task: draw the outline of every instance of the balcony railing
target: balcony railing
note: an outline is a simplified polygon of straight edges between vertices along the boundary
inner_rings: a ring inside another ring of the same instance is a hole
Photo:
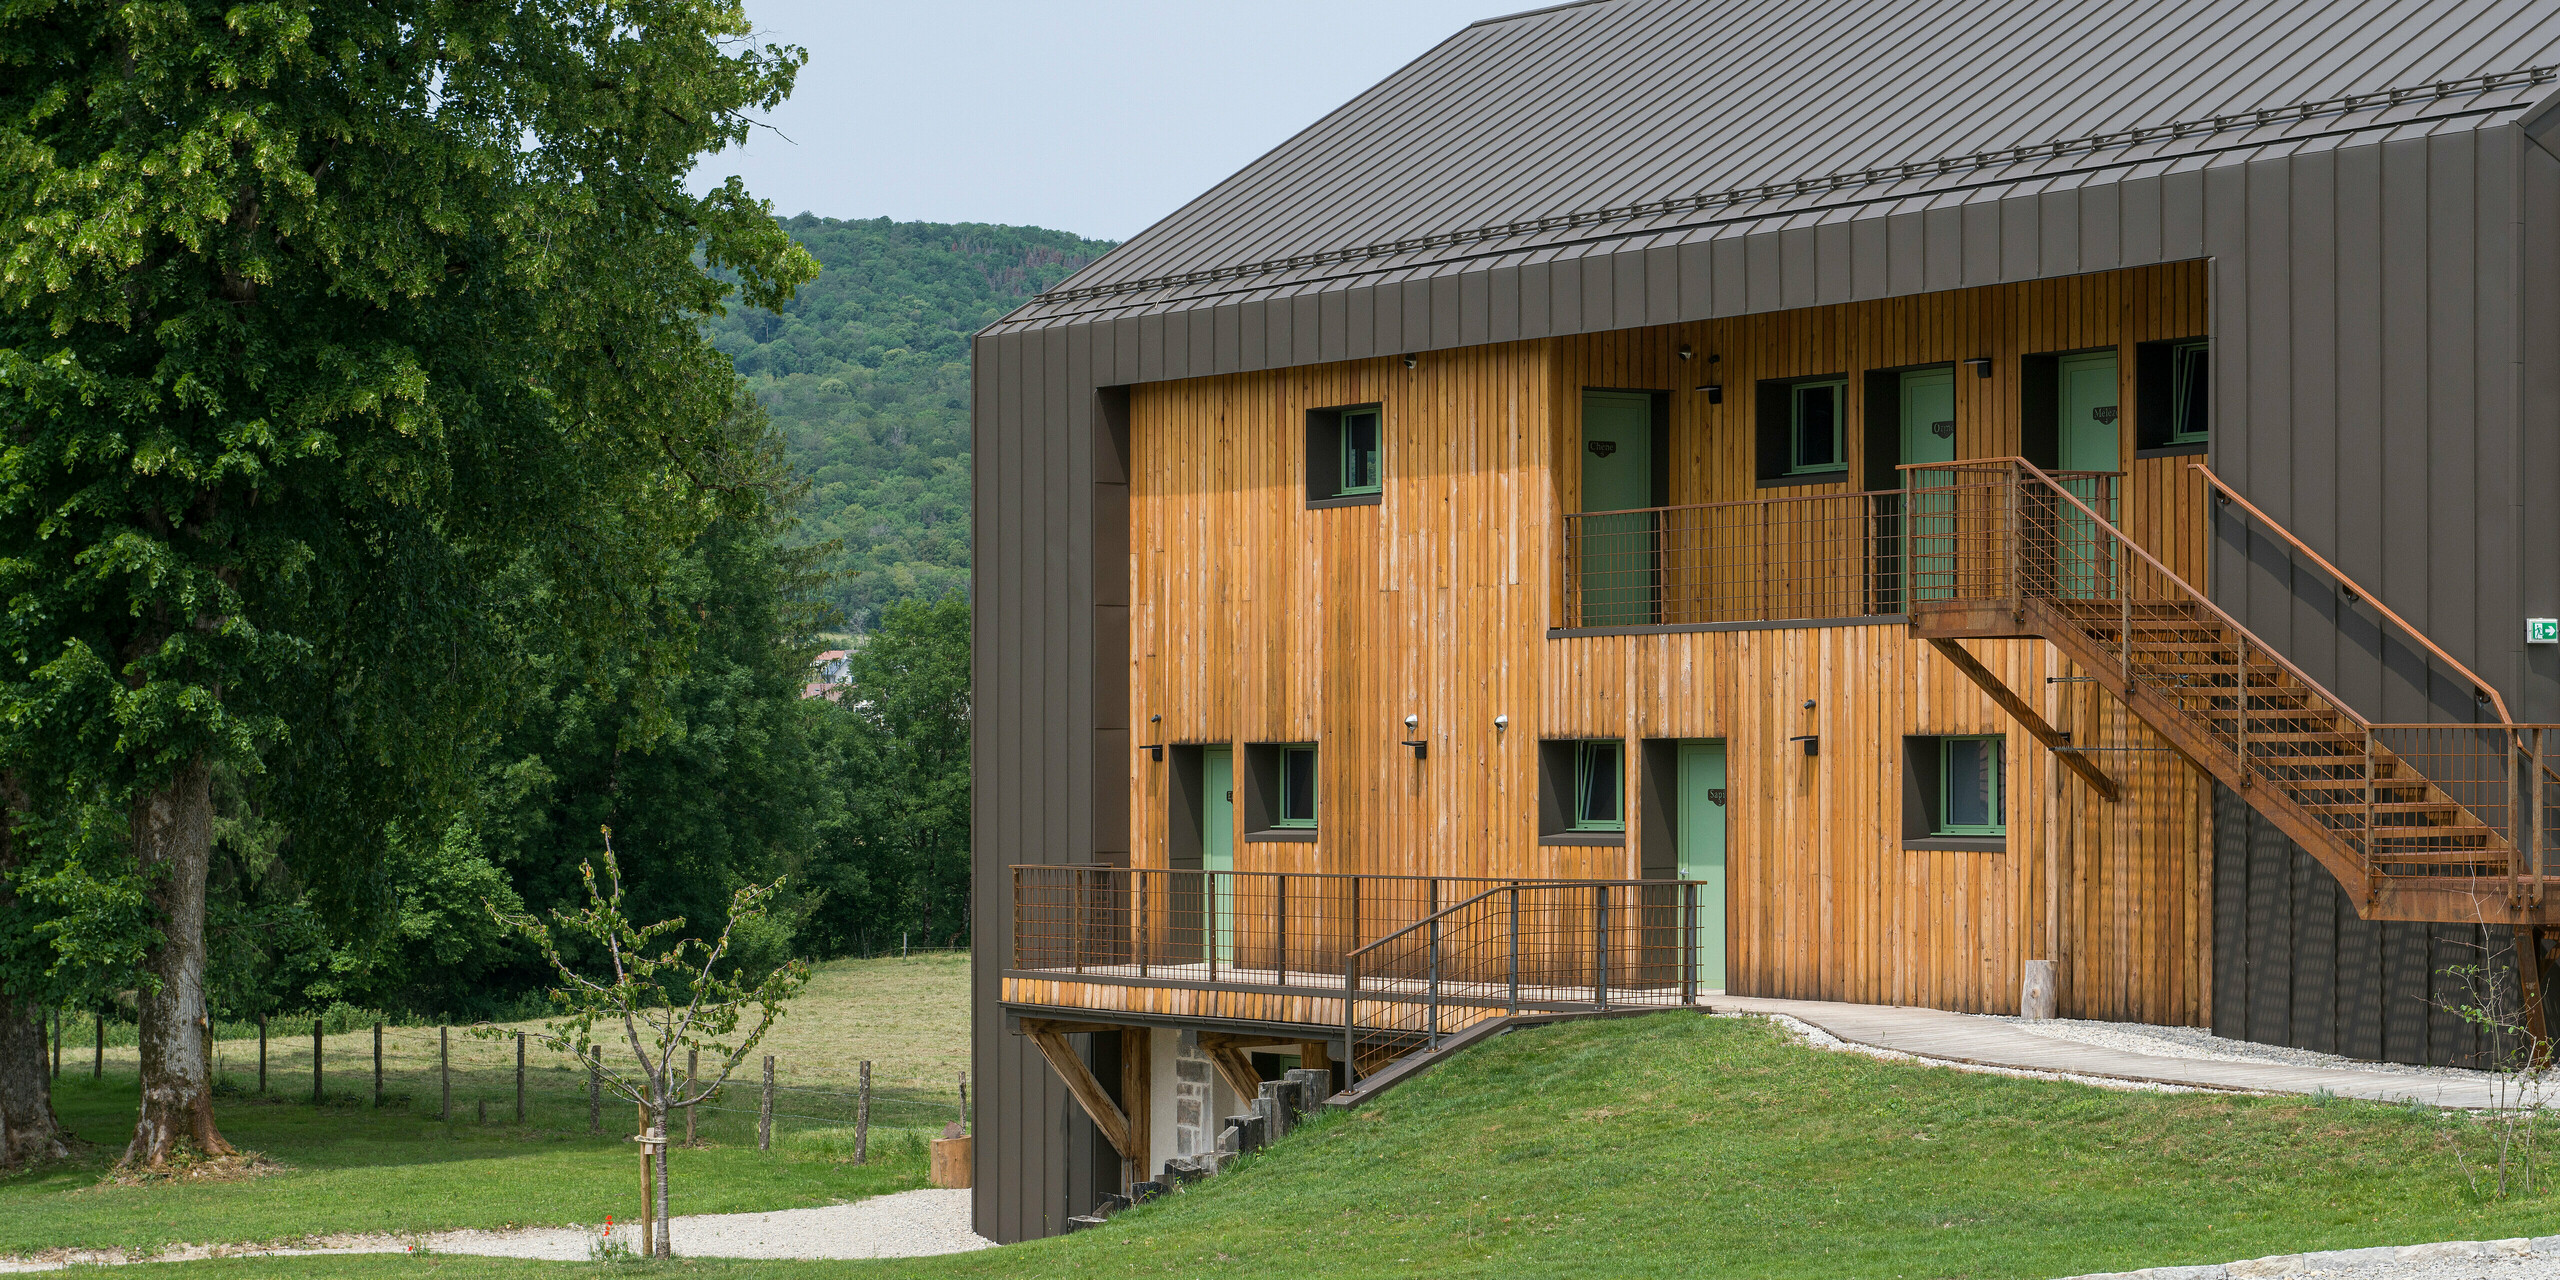
[[[1490,1018],[1522,1012],[1569,1012],[1691,1003],[1699,993],[1699,884],[1689,881],[1590,881],[1184,870],[1068,865],[1014,866],[1013,971],[1054,980],[1286,993],[1342,1001],[1342,1023],[1319,1038],[1340,1036],[1356,1077]]]
[[[1941,553],[1935,561],[1913,558],[1905,548],[1914,539],[1942,539],[1982,523],[1968,506],[1978,495],[1955,468],[1904,469],[1912,482],[1907,488],[1687,505],[1624,511],[1568,513],[1563,517],[1564,624],[1568,629],[1830,619],[1903,613],[1911,598],[1959,593],[1971,586],[1948,577],[1956,562]],[[2054,478],[2093,508],[2114,517],[2121,472],[2064,472]]]

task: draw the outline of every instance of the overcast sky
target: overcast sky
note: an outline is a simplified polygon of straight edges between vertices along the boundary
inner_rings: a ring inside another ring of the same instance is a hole
[[[747,0],[749,14],[769,40],[800,45],[811,55],[794,96],[746,149],[706,157],[696,175],[708,186],[735,172],[782,214],[1026,224],[1124,240],[1474,19],[1536,7],[1539,0],[1188,0],[932,0],[893,4],[862,0]]]

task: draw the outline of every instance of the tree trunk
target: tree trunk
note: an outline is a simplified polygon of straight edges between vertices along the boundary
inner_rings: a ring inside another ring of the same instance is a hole
[[[654,1249],[655,1257],[671,1258],[668,1174],[668,1142],[660,1141],[655,1156],[657,1171],[655,1194],[657,1203],[652,1207],[656,1217]],[[660,1134],[666,1136],[664,1112],[660,1119]]]
[[[51,1106],[43,1011],[36,1001],[19,1001],[0,994],[0,1165],[15,1167],[31,1161],[68,1156],[70,1132],[62,1126]]]
[[[42,1001],[0,990],[0,1166],[18,1167],[30,1161],[69,1155],[69,1134],[52,1109]],[[0,772],[0,905],[6,905],[14,898],[4,879],[21,861],[16,828],[27,801],[15,772]]]
[[[128,1167],[159,1168],[189,1150],[207,1157],[234,1153],[216,1127],[211,1098],[209,1021],[204,995],[206,883],[211,841],[210,767],[201,758],[184,766],[162,787],[139,796],[131,810],[131,836],[138,865],[150,883],[150,903],[161,917],[161,938],[145,953],[139,995],[140,1110],[135,1133],[122,1162]]]

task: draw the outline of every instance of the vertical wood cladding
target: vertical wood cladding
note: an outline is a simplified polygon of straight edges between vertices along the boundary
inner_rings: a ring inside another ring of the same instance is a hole
[[[2200,781],[2092,685],[2045,682],[2075,673],[2042,642],[1979,642],[1976,655],[2083,745],[2143,748],[2099,757],[2128,793],[2120,805],[2100,802],[1928,647],[1894,624],[1547,638],[1558,615],[1557,513],[1576,507],[1582,387],[1671,391],[1671,500],[1679,504],[1777,494],[1755,481],[1750,386],[1755,380],[1994,358],[1993,378],[1958,369],[1959,456],[2017,453],[2020,355],[2116,346],[2130,405],[2134,343],[2204,332],[2203,265],[2181,265],[1588,336],[1355,361],[1139,386],[1131,390],[1131,725],[1159,714],[1166,742],[1318,742],[1322,815],[1314,844],[1239,843],[1237,869],[1636,877],[1635,846],[1542,845],[1537,838],[1537,742],[1567,737],[1725,738],[1730,758],[1730,986],[1738,992],[2011,1011],[2026,958],[2062,955],[2067,1013],[2189,1025],[2210,1016],[2210,812]],[[1904,849],[1900,758],[1905,734],[2006,733],[2013,796],[2006,851]],[[1378,506],[1307,508],[1301,426],[1309,409],[1384,404],[1386,493]],[[2126,527],[2182,571],[2201,564],[2200,491],[2178,457],[2133,463]],[[1129,804],[1133,862],[1164,865],[1169,769],[1140,761]],[[1849,457],[1861,457],[1862,379],[1851,377]],[[1423,761],[1400,744],[1409,713],[1431,746]],[[1727,392],[1720,406],[1691,389],[1720,375]],[[1789,740],[1820,733],[1818,758]],[[2128,459],[2135,413],[2120,415]]]

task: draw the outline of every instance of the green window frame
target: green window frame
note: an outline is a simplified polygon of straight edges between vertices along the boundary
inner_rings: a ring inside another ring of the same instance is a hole
[[[1792,384],[1788,389],[1789,419],[1789,475],[1837,473],[1848,469],[1845,451],[1846,379]]]
[[[2171,349],[2173,420],[2170,444],[2204,443],[2209,437],[2210,344],[2207,339],[2177,343]]]
[[[1279,748],[1278,793],[1271,822],[1273,828],[1311,829],[1317,825],[1317,750],[1314,744],[1290,744]]]
[[[1382,413],[1377,407],[1342,411],[1339,427],[1340,465],[1337,496],[1381,493],[1382,489]]]
[[[1938,741],[1939,789],[1936,834],[1951,836],[2006,836],[2005,810],[2006,788],[2005,737],[1997,735],[1943,737]]]
[[[1620,740],[1588,740],[1575,743],[1574,764],[1574,795],[1570,829],[1577,831],[1622,831],[1626,830],[1624,798],[1624,750]]]

